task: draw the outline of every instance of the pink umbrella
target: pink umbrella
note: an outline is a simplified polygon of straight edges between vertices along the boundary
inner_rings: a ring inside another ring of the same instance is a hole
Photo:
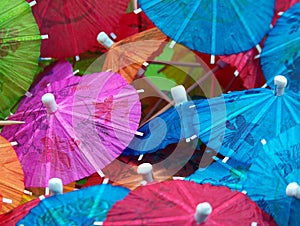
[[[46,88],[48,84],[57,81],[68,78],[73,77],[73,68],[70,62],[69,62],[65,60],[59,60],[54,62],[45,68],[42,72],[37,75],[29,91],[30,95],[34,95],[38,92]]]
[[[16,113],[9,118],[13,120],[23,120],[26,124],[3,127],[2,135],[11,141],[17,141],[19,145],[15,149],[25,172],[25,187],[46,187],[49,179],[53,177],[61,178],[64,184],[86,177],[103,168],[118,156],[131,140],[138,127],[141,113],[141,107],[137,91],[122,78],[118,73],[102,72],[79,77],[75,77],[52,83],[20,106]]]

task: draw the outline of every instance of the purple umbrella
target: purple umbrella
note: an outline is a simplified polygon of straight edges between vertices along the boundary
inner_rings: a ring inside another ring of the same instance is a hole
[[[141,114],[141,107],[137,91],[118,74],[109,72],[101,72],[79,77],[74,77],[52,83],[32,98],[28,98],[19,108],[16,113],[8,119],[13,120],[23,120],[26,124],[3,127],[2,135],[11,141],[18,141],[16,151],[24,170],[26,187],[47,187],[48,180],[53,177],[61,178],[64,184],[86,177],[103,168],[118,156],[129,143],[137,130]]]

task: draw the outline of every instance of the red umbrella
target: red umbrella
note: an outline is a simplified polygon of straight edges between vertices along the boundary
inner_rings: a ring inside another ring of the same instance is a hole
[[[244,87],[248,89],[261,87],[265,84],[265,80],[261,67],[260,63],[260,59],[255,56],[258,56],[260,52],[255,48],[252,48],[252,49],[246,52],[241,52],[241,53],[224,56],[220,56],[219,55],[220,59],[236,68],[236,70],[234,73],[235,77],[239,76],[243,82]]]
[[[137,14],[133,12],[131,12],[124,15],[123,16],[120,20],[119,24],[116,28],[114,33],[116,34],[116,40],[121,40],[126,38],[130,36],[146,30],[155,27],[155,26],[148,18],[143,12],[141,12]]]
[[[239,192],[233,191],[226,187],[221,186],[219,187],[208,184],[200,185],[192,182],[176,180],[142,186],[135,190],[130,192],[128,196],[123,200],[115,204],[109,212],[103,225],[181,225],[198,225],[202,222],[205,222],[200,225],[218,226],[255,225],[276,225],[272,218],[265,213],[251,200],[244,194]]]
[[[113,32],[121,17],[125,12],[129,2],[129,0],[104,0],[100,1],[92,0],[69,0],[63,1],[41,0],[36,0],[37,4],[31,8],[40,29],[41,33],[49,35],[49,39],[42,42],[41,49],[41,57],[63,58],[75,56],[86,51],[97,49],[97,35],[100,31],[104,31],[108,34]]]

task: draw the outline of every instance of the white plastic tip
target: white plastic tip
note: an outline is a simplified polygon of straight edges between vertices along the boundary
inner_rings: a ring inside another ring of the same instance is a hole
[[[276,14],[280,16],[283,15],[284,12],[281,11]]]
[[[45,190],[45,195],[49,195],[50,194],[49,189],[49,187],[46,187]]]
[[[109,178],[104,178],[104,181],[103,179],[102,184],[108,184],[109,182]]]
[[[13,146],[15,146],[19,144],[15,141],[9,143]]]
[[[179,86],[172,87],[171,90],[171,94],[175,102],[175,105],[177,105],[181,104],[185,102],[187,102],[187,94],[185,89],[183,85],[177,85]]]
[[[48,113],[53,113],[57,110],[57,106],[54,95],[51,93],[47,93],[42,96],[42,101],[46,108]]]
[[[253,222],[252,221],[251,226],[257,226],[259,224],[257,222]]]
[[[100,32],[97,37],[97,39],[98,43],[102,45],[106,48],[110,48],[114,43],[115,42],[111,39],[109,37],[105,32]]]
[[[260,53],[262,52],[262,49],[260,45],[258,44],[257,43],[256,48],[259,54]]]
[[[186,178],[184,177],[175,176],[171,178],[174,180],[184,180]]]
[[[144,89],[141,89],[137,90],[137,93],[144,93],[145,92]]]
[[[137,173],[142,175],[143,179],[144,180],[149,183],[149,182],[153,182],[153,170],[152,172],[153,168],[152,165],[149,163],[142,163],[144,164],[140,164],[137,169]]]
[[[149,65],[149,63],[145,61],[142,65],[146,67],[150,66]]]
[[[49,189],[53,195],[62,194],[63,194],[63,184],[61,179],[59,178],[52,178],[49,180],[48,187],[49,185]]]
[[[73,74],[73,75],[77,75],[75,74],[79,73],[79,69],[78,69],[74,71]]]
[[[32,196],[32,192],[27,190],[22,191],[24,192],[24,194]]]
[[[33,96],[32,93],[31,93],[27,91],[25,94],[26,97],[32,97]]]
[[[284,93],[284,88],[285,88],[287,84],[287,80],[286,77],[285,77],[281,75],[278,75],[274,77],[274,83],[276,87],[276,95],[278,96],[282,96]]]
[[[277,87],[281,88],[285,88],[287,84],[287,80],[285,76],[279,75],[278,75],[274,77],[274,83]]]
[[[215,64],[215,55],[211,55],[210,62],[210,64]]]
[[[115,33],[111,32],[110,34],[111,38],[115,40],[117,37],[117,35]]]
[[[196,136],[195,134],[191,136],[190,139],[193,140],[197,138],[197,134]]]
[[[267,144],[267,141],[264,139],[262,139],[261,142],[264,146],[265,145]]]
[[[38,197],[41,201],[42,200],[46,198],[44,195],[42,195]]]
[[[295,199],[300,199],[300,186],[295,182],[291,182],[293,183],[289,183],[286,188],[286,195],[292,197],[297,198]]]
[[[144,155],[142,154],[140,154],[138,158],[138,161],[141,161]]]
[[[103,171],[99,170],[97,172],[100,177],[105,177],[105,173],[104,175]]]
[[[49,60],[52,60],[54,58],[48,57],[41,57],[38,59],[47,61]]]
[[[174,48],[174,47],[176,43],[175,41],[171,41],[170,46],[169,44],[169,48]]]
[[[41,38],[44,39],[48,39],[49,37],[49,35],[47,34],[41,35]],[[53,59],[51,58],[45,58],[48,59]]]
[[[227,163],[227,162],[229,159],[229,157],[224,157],[222,161],[223,163]]]
[[[234,75],[236,78],[239,74],[239,71],[237,70],[234,71]]]
[[[136,130],[135,135],[140,136],[142,137],[144,134],[144,133],[137,131]]]
[[[77,54],[75,57],[75,61],[79,61],[80,59],[80,58]]]
[[[94,225],[103,225],[103,222],[99,221],[97,221],[92,224]]]
[[[2,201],[3,203],[12,204],[12,200],[7,198],[2,198]]]
[[[32,1],[28,3],[30,7],[31,7],[37,4],[37,2],[36,1]]]
[[[194,216],[195,221],[199,224],[205,222],[208,216],[208,215],[212,213],[212,207],[208,202],[204,202],[199,204],[198,204],[196,208],[196,212]]]
[[[190,138],[186,138],[186,142],[188,143],[192,140]]]
[[[142,9],[140,8],[136,9],[133,11],[135,14],[141,13],[139,12],[142,12]]]

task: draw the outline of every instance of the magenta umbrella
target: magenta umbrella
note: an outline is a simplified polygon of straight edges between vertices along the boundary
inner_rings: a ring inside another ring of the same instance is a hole
[[[28,98],[10,118],[12,120],[23,120],[26,124],[3,127],[2,135],[11,141],[17,141],[16,151],[24,170],[26,187],[47,187],[48,180],[53,177],[61,178],[64,184],[86,177],[103,168],[118,156],[129,143],[137,130],[141,114],[141,107],[137,91],[118,74],[109,72],[101,72],[79,77],[74,77],[52,83],[32,98]]]

